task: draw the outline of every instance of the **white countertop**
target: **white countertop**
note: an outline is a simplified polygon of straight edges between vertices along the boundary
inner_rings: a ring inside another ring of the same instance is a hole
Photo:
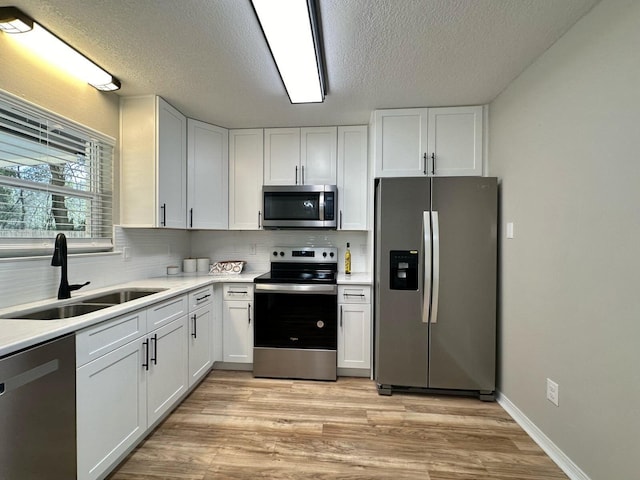
[[[12,306],[8,308],[0,309],[0,357],[45,341],[70,333],[74,332],[95,324],[126,313],[143,308],[168,298],[185,293],[191,290],[214,283],[240,283],[251,282],[264,272],[255,272],[230,275],[184,274],[160,277],[114,285],[103,288],[74,293],[71,299],[65,300],[59,300],[52,298],[37,302]],[[115,290],[121,288],[166,288],[166,290],[118,305],[87,314],[71,318],[58,320],[36,320],[14,319],[9,318],[12,312],[31,310],[65,304],[76,303],[86,297]]]

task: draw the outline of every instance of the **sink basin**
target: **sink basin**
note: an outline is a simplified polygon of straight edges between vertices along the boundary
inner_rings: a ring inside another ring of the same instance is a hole
[[[89,297],[81,302],[83,303],[100,304],[104,303],[105,304],[117,305],[141,298],[164,290],[166,289],[122,289],[95,296]]]
[[[90,313],[112,306],[112,304],[96,304],[82,303],[80,304],[69,304],[37,311],[26,314],[17,314],[16,318],[32,320],[54,320],[74,317]]]
[[[44,308],[39,310],[29,311],[25,313],[17,312],[5,316],[6,318],[36,320],[53,320],[71,318],[90,313],[110,307],[118,305],[163,291],[164,288],[153,289],[133,288],[128,289],[120,289],[94,296],[88,296],[73,303]]]

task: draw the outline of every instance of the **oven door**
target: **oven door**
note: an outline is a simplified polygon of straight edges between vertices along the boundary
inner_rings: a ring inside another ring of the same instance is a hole
[[[255,303],[254,346],[260,348],[276,348],[336,350],[337,346],[337,285],[281,284],[256,284],[255,293]]]

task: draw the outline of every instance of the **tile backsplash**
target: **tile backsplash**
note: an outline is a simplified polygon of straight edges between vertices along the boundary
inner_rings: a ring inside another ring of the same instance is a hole
[[[189,231],[162,229],[126,229],[114,227],[115,253],[69,255],[68,272],[69,283],[92,282],[83,291],[141,279],[166,275],[166,267],[170,265],[182,266],[182,259],[186,257],[208,257],[212,262],[223,260],[246,260],[245,272],[268,272],[273,246],[330,246],[338,248],[338,271],[344,271],[343,259],[347,241],[351,246],[353,272],[369,271],[370,247],[367,232],[321,231]],[[60,278],[60,268],[51,266],[51,255],[37,257],[15,258],[0,258],[0,308],[56,297]]]
[[[224,260],[243,260],[247,262],[244,268],[248,272],[265,272],[269,270],[273,246],[329,246],[338,248],[338,267],[340,272],[344,272],[344,265],[343,260],[347,242],[350,242],[350,248],[352,255],[352,272],[361,272],[370,270],[368,264],[369,250],[366,232],[324,231],[320,232],[297,230],[269,230],[265,231],[197,231],[192,233],[191,242],[191,257],[208,257],[212,262]]]

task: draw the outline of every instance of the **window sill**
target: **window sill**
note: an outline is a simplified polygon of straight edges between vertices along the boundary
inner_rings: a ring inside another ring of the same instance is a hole
[[[26,256],[10,256],[10,252],[0,252],[0,263],[16,262],[23,261],[29,261],[46,259],[50,260],[53,254],[53,250],[51,247],[49,253],[38,254],[32,251],[33,255]],[[123,252],[121,251],[97,252],[93,252],[73,253],[73,251],[69,251],[67,255],[71,258],[102,257],[109,256],[121,256]],[[2,254],[6,253],[6,255]]]

